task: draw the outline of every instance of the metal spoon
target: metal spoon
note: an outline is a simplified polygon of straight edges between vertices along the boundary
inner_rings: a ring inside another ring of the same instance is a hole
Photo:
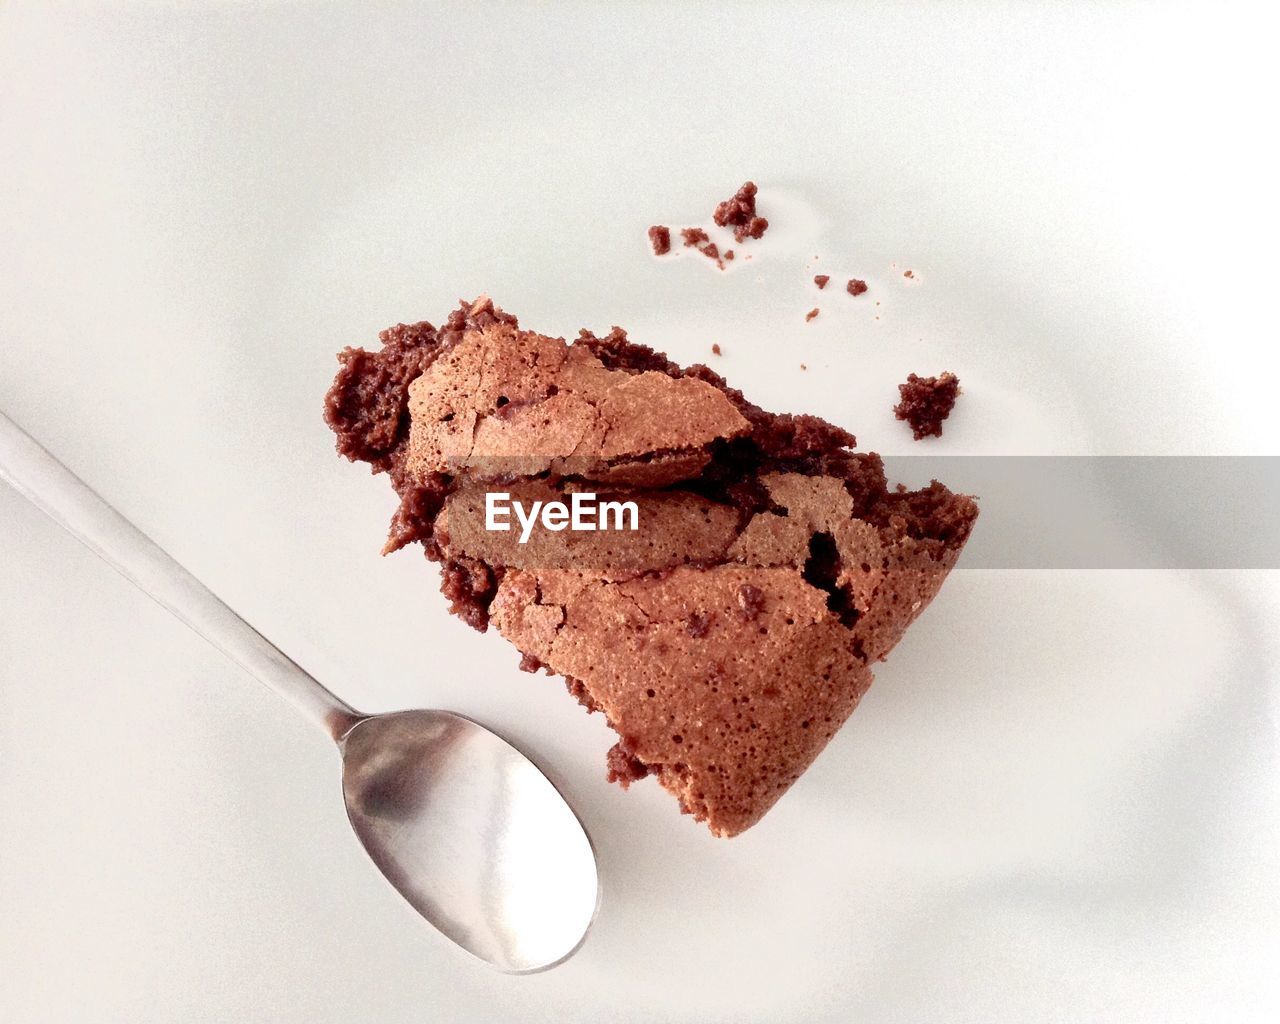
[[[599,902],[594,852],[582,826],[560,793],[532,762],[504,740],[468,718],[446,711],[415,710],[364,716],[337,698],[251,627],[199,581],[0,412],[0,477],[142,590],[253,675],[297,705],[335,740],[341,753],[343,790],[349,821],[374,863],[417,911],[454,943],[505,972],[524,973],[546,969],[566,959],[581,945]]]

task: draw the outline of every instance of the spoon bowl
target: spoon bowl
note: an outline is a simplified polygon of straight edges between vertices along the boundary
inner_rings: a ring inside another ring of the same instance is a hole
[[[584,828],[554,786],[531,761],[495,733],[459,715],[447,711],[413,710],[361,718],[339,740],[343,761],[342,783],[348,816],[357,837],[380,870],[411,905],[450,940],[481,959],[509,973],[529,973],[552,967],[573,953],[582,942],[596,912],[599,891],[595,857]]]

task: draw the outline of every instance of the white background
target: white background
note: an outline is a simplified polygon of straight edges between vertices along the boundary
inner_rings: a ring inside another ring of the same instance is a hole
[[[605,889],[599,922],[576,958],[546,975],[509,979],[462,958],[412,915],[365,861],[343,818],[334,750],[291,711],[0,487],[0,1019],[7,1022],[212,1021],[1273,1021],[1280,890],[1275,738],[1280,589],[1276,573],[956,572],[839,737],[763,823],[734,842],[713,841],[650,782],[623,793],[602,780],[609,733],[546,678],[519,674],[513,649],[446,616],[434,569],[413,552],[377,557],[393,498],[385,482],[337,459],[319,411],[338,351],[399,320],[441,319],[458,298],[486,291],[529,326],[557,335],[619,323],[684,363],[707,359],[766,408],[817,413],[855,429],[864,449],[918,451],[888,409],[906,372],[957,371],[966,393],[933,453],[1280,454],[1276,409],[1275,23],[1269,14],[1234,4],[941,4],[457,7],[208,4],[81,7],[15,3],[0,10],[0,405],[304,665],[361,709],[443,705],[493,724],[536,757],[569,795],[596,839]],[[649,223],[695,224],[748,176],[776,226],[724,275],[698,256],[654,260],[643,236]],[[861,300],[810,284],[818,271],[871,282]]]

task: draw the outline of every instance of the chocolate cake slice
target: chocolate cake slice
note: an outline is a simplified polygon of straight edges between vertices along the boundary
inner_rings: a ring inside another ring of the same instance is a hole
[[[441,570],[452,611],[480,631],[491,624],[522,653],[522,667],[560,675],[584,707],[602,712],[620,739],[606,757],[608,777],[625,785],[650,773],[717,836],[734,836],[758,821],[819,753],[871,685],[871,663],[884,658],[935,594],[958,557],[977,515],[976,503],[936,482],[918,492],[888,487],[879,456],[853,452],[854,436],[815,417],[771,414],[752,404],[706,366],[680,367],[616,329],[602,338],[585,331],[572,343],[526,331],[485,297],[455,309],[443,326],[402,325],[383,332],[381,350],[346,349],[325,409],[341,453],[388,474],[400,497],[385,551],[419,541]],[[636,506],[634,530],[495,529],[488,505],[498,493],[526,508],[578,494]]]

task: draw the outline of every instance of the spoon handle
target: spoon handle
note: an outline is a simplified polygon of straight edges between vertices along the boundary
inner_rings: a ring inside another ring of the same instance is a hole
[[[0,411],[0,477],[130,581],[251,674],[293,702],[337,740],[361,717],[267,640],[175,560]]]

